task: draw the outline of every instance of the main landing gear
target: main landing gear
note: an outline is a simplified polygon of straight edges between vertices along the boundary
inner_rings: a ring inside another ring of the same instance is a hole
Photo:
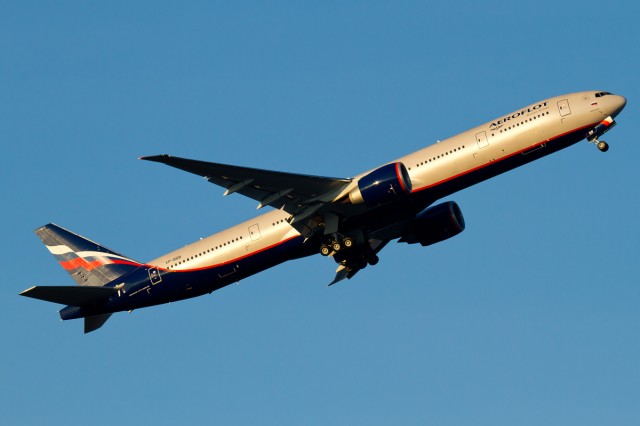
[[[338,235],[334,235],[330,240],[326,242],[321,245],[320,250],[321,255],[325,256],[329,256],[332,252],[337,253],[344,249],[348,249],[354,246],[355,242],[351,237],[342,237]]]
[[[336,262],[344,266],[348,271],[362,269],[368,265],[374,265],[378,263],[379,259],[377,255],[372,251],[369,245],[356,245],[356,241],[354,237],[334,234],[331,238],[323,243],[320,248],[320,253],[324,256],[332,256]]]

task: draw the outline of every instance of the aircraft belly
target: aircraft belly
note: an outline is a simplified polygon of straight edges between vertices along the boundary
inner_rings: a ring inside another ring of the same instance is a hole
[[[237,257],[227,262],[195,270],[183,271],[166,271],[163,276],[162,283],[156,286],[142,287],[131,295],[134,308],[129,304],[118,310],[124,310],[160,304],[198,296],[209,293],[241,280],[292,258],[300,249],[303,244],[303,237],[295,236],[285,241],[281,241],[266,239],[263,244],[256,244],[249,253],[242,256],[240,251],[236,253]]]

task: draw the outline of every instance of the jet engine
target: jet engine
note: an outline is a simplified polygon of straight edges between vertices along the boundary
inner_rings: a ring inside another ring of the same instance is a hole
[[[364,176],[358,180],[358,186],[349,193],[349,198],[352,204],[360,204],[364,203],[367,207],[372,207],[394,201],[411,192],[412,187],[410,178],[406,168],[401,162],[397,162],[388,164],[377,169]]]
[[[450,201],[426,209],[418,214],[398,242],[405,242],[410,244],[419,243],[423,246],[431,245],[443,241],[459,234],[465,229],[465,222],[461,211],[458,205],[454,202]]]

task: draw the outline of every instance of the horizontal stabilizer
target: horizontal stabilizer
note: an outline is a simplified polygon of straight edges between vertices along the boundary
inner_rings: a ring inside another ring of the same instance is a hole
[[[35,286],[20,293],[20,295],[50,302],[73,306],[82,306],[106,300],[119,291],[110,287],[94,287],[48,286]]]
[[[89,316],[84,318],[84,332],[85,334],[96,330],[103,326],[105,322],[109,319],[112,314],[108,313],[104,314]]]

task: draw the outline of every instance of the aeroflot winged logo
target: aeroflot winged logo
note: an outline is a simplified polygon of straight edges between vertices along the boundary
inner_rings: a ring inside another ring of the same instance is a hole
[[[547,100],[534,106],[529,107],[520,111],[516,112],[509,116],[504,117],[498,121],[492,122],[490,126],[490,130],[496,130],[500,128],[512,119],[515,119],[524,115],[539,111],[547,107]]]

